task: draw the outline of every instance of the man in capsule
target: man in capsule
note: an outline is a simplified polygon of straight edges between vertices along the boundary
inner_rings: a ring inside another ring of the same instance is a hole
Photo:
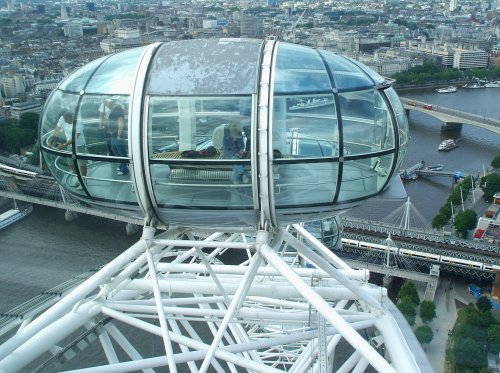
[[[58,137],[60,131],[64,132],[65,142],[57,144],[56,148],[60,150],[65,150],[72,153],[73,140],[72,136],[74,121],[74,115],[69,111],[65,111],[60,117],[52,134],[48,141],[49,148],[53,147],[54,140]],[[86,152],[86,143],[83,131],[83,125],[81,122],[76,125],[75,134],[76,149],[83,152]],[[82,179],[87,176],[87,160],[79,160],[78,162]],[[76,180],[70,184],[77,189],[82,189],[80,183]],[[74,172],[74,164],[72,159],[68,158],[68,162]]]

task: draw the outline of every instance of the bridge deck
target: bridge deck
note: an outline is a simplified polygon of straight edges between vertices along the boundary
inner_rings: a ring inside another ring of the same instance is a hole
[[[405,109],[417,111],[430,115],[446,123],[461,123],[469,125],[472,125],[486,129],[495,133],[500,134],[500,119],[482,116],[444,107],[415,100],[401,97],[401,100],[405,108]]]

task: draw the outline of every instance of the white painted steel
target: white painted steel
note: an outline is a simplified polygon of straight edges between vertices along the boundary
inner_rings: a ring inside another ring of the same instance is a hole
[[[131,174],[133,174],[132,181],[134,189],[138,198],[137,199],[142,210],[146,216],[146,221],[150,221],[152,217],[152,208],[148,195],[148,191],[146,188],[147,182],[150,178],[147,150],[149,146],[141,144],[141,142],[134,140],[143,138],[145,143],[147,140],[147,125],[145,129],[146,136],[142,137],[141,130],[142,128],[141,123],[148,123],[147,120],[143,122],[142,112],[144,95],[143,94],[146,82],[146,76],[155,51],[162,43],[154,43],[145,48],[139,60],[139,65],[135,75],[133,87],[130,98],[130,103],[128,116],[129,120],[128,141],[129,153],[131,160]],[[143,149],[147,151],[143,154]]]
[[[273,114],[269,112],[271,74],[272,54],[275,42],[271,40],[265,42],[262,58],[259,82],[257,134],[258,144],[257,148],[258,154],[258,188],[260,211],[259,223],[262,230],[265,226],[266,222],[271,222],[276,225],[274,218],[274,205],[272,200],[270,200],[271,181],[269,178],[269,169],[271,168],[269,164],[269,117]]]
[[[348,342],[358,351],[362,351],[364,355],[377,370],[381,372],[396,372],[394,368],[387,363],[360,335],[356,333],[324,299],[309,286],[303,282],[303,280],[289,268],[285,262],[267,245],[262,245],[259,250],[267,261],[272,265],[299,291],[302,296],[310,302],[312,306],[316,308],[333,326],[337,327],[339,331]]]
[[[181,364],[191,372],[198,372],[196,361],[201,362],[200,372],[205,372],[211,365],[216,373],[237,372],[240,368],[256,372],[276,372],[282,369],[296,373],[329,371],[335,358],[345,367],[359,372],[370,365],[380,372],[402,371],[411,373],[420,371],[406,340],[408,336],[401,332],[391,313],[382,306],[372,307],[370,300],[381,298],[386,302],[386,294],[375,287],[367,285],[365,271],[355,271],[349,268],[336,269],[330,257],[321,252],[313,236],[302,241],[295,238],[284,229],[257,232],[253,235],[215,233],[200,240],[195,231],[173,228],[156,236],[154,229],[145,227],[141,240],[40,316],[24,326],[17,334],[0,347],[0,351],[9,351],[0,362],[0,372],[8,373],[22,369],[31,361],[50,351],[57,354],[62,348],[55,348],[64,339],[71,340],[99,319],[110,320],[92,332],[98,334],[109,364],[85,369],[78,372],[124,372],[141,370],[148,373],[154,369]],[[162,338],[167,356],[144,357],[138,352],[133,335],[143,333]],[[218,259],[226,250],[244,260],[250,252],[251,259],[245,266],[223,265]],[[369,345],[365,335],[381,337],[390,358],[390,364]],[[344,338],[356,351],[351,360],[337,352],[338,343]],[[305,257],[314,268],[295,267],[301,261],[293,260],[293,265],[282,259],[293,254]],[[131,360],[119,362],[114,340]],[[197,329],[201,321],[207,326],[210,334],[200,334]],[[318,315],[324,319],[324,325],[316,322]],[[320,354],[317,346],[323,346]],[[263,257],[266,263],[259,263]]]

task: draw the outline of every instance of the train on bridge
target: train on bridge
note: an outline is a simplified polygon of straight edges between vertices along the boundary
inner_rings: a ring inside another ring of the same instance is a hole
[[[343,246],[345,246],[362,249],[370,251],[389,252],[395,255],[439,263],[449,265],[451,265],[495,273],[500,270],[500,265],[499,265],[461,258],[448,256],[427,252],[394,247],[387,245],[373,243],[346,238],[342,238],[341,241]]]

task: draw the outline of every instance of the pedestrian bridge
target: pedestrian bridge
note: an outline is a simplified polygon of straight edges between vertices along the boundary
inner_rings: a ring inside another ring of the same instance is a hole
[[[401,97],[401,100],[406,110],[411,110],[418,111],[436,118],[442,121],[444,125],[460,123],[463,124],[476,126],[493,132],[500,135],[500,119],[496,118],[490,118],[483,116],[469,113],[436,105],[415,100]]]

